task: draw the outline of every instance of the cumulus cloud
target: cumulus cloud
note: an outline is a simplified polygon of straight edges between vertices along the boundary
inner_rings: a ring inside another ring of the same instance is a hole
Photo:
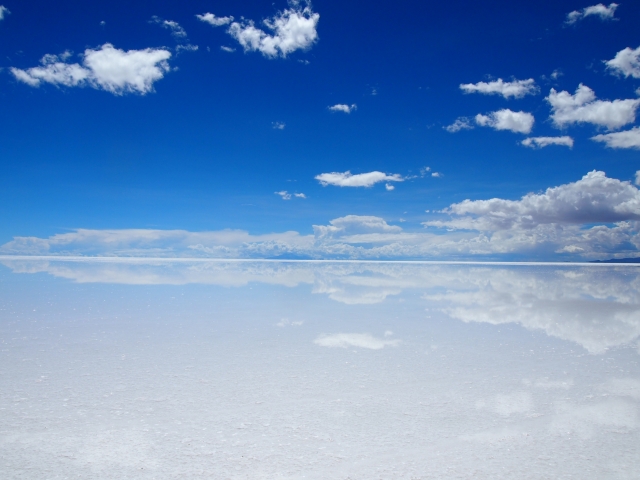
[[[277,195],[281,196],[283,200],[290,200],[293,198],[301,198],[305,199],[307,198],[305,194],[303,193],[290,193],[285,190],[281,191],[273,192]]]
[[[640,149],[640,127],[634,127],[630,130],[605,134],[600,134],[591,138],[592,140],[605,143],[607,147],[619,149]]]
[[[326,335],[322,335],[315,339],[314,343],[320,346],[334,348],[341,348],[356,347],[377,350],[382,349],[387,346],[396,346],[401,342],[398,340],[392,340],[381,338],[377,338],[367,333],[363,334],[351,333],[337,333],[339,334]]]
[[[455,120],[453,124],[443,127],[446,131],[450,133],[454,133],[458,132],[462,130],[467,130],[472,129],[475,127],[470,123],[470,119],[467,117],[460,117]]]
[[[0,6],[0,21],[3,20],[4,20],[5,16],[11,13],[5,6],[1,5]]]
[[[579,181],[547,189],[544,193],[530,193],[517,200],[508,200],[496,198],[489,200],[467,200],[449,206],[444,212],[458,217],[452,220],[427,222],[430,226],[443,226],[454,229],[469,229],[483,231],[496,231],[516,229],[532,229],[541,225],[552,224],[612,223],[632,220],[636,221],[640,220],[640,191],[630,183],[606,177],[604,172],[594,170],[586,175]]]
[[[611,3],[608,7],[601,3],[599,4],[584,8],[581,10],[575,10],[567,14],[566,24],[572,25],[589,16],[596,16],[603,20],[613,20],[615,12],[619,5],[620,4]]]
[[[400,174],[393,174],[389,175],[382,172],[376,171],[354,175],[349,171],[341,173],[340,172],[324,173],[320,174],[315,177],[323,186],[333,185],[343,187],[370,187],[379,182],[401,182],[405,180]]]
[[[350,105],[342,104],[338,104],[328,107],[329,110],[333,112],[341,112],[346,113],[348,114],[357,109],[357,105],[355,104]]]
[[[597,100],[594,91],[581,83],[573,95],[566,91],[558,92],[552,88],[549,95],[546,99],[552,107],[552,113],[550,117],[558,128],[571,124],[578,123],[589,123],[612,130],[619,128],[635,121],[636,110],[640,104],[640,99],[632,99],[608,101]]]
[[[233,16],[220,17],[216,17],[213,13],[206,13],[204,14],[197,14],[196,17],[201,21],[209,24],[215,27],[226,25],[230,23],[234,20]]]
[[[43,82],[71,87],[76,86],[89,86],[93,88],[105,90],[116,95],[121,95],[125,93],[134,93],[145,94],[152,91],[154,82],[161,80],[170,69],[167,61],[172,55],[166,48],[123,51],[108,43],[103,45],[98,49],[87,49],[82,56],[83,60],[81,65],[77,63],[66,63],[67,56],[45,55],[41,61],[41,66],[25,69],[11,68],[12,73],[16,79],[33,87],[39,87]]]
[[[307,50],[318,40],[317,27],[320,15],[312,11],[310,5],[303,8],[296,4],[290,8],[278,13],[272,18],[263,20],[263,24],[274,33],[270,34],[261,29],[256,27],[254,22],[250,20],[243,20],[239,22],[231,22],[227,32],[238,41],[245,51],[258,51],[268,58],[284,57],[297,50]]]
[[[157,16],[153,16],[151,22],[159,25],[166,29],[170,30],[172,35],[178,40],[186,39],[187,35],[185,30],[180,26],[178,22],[173,21],[169,20],[164,20]]]
[[[527,95],[532,95],[538,93],[538,88],[535,83],[534,79],[519,80],[515,80],[511,82],[506,82],[499,78],[498,80],[487,82],[479,82],[475,84],[471,83],[467,84],[460,84],[460,89],[467,93],[478,93],[490,95],[501,95],[508,100],[510,97],[517,98],[522,98]]]
[[[532,148],[542,148],[553,145],[568,146],[566,147],[572,148],[574,143],[574,139],[569,136],[561,136],[557,137],[532,137],[524,139],[521,143],[524,146]]]
[[[507,130],[516,133],[530,134],[535,120],[532,114],[521,111],[515,112],[508,109],[503,109],[491,113],[488,115],[478,114],[475,118],[476,125],[490,127],[496,130]]]
[[[612,74],[619,75],[623,75],[626,77],[640,78],[640,46],[634,50],[628,47],[616,53],[615,57],[608,61],[604,61],[608,69],[610,69]]]

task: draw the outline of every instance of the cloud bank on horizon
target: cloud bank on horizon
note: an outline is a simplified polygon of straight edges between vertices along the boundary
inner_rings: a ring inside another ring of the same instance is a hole
[[[253,235],[243,230],[226,230],[210,232],[192,232],[181,230],[97,230],[79,229],[71,233],[57,234],[48,238],[18,237],[0,247],[0,255],[73,255],[236,258],[310,258],[377,259],[448,259],[478,256],[510,259],[517,258],[552,259],[556,258],[597,259],[640,256],[640,190],[630,182],[607,177],[604,172],[591,171],[576,182],[549,188],[543,193],[530,193],[517,200],[495,198],[487,200],[466,200],[452,205],[437,214],[442,218],[422,222],[427,231],[407,231],[376,216],[349,215],[329,221],[329,225],[313,225],[314,235],[304,235],[294,231],[259,235]],[[286,200],[293,198],[286,191],[275,192]]]

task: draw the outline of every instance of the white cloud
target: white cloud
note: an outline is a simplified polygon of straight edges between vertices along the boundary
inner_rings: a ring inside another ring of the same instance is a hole
[[[550,76],[552,79],[556,80],[560,77],[564,75],[563,72],[557,69],[553,71]]]
[[[15,68],[10,69],[16,79],[34,87],[38,87],[43,82],[67,86],[76,86],[87,83],[90,78],[91,72],[78,64],[69,64],[59,61],[58,57],[54,55],[45,55],[41,61],[42,67],[34,67],[27,70],[23,70]]]
[[[459,217],[448,221],[438,221],[426,222],[427,225],[445,227],[453,229],[468,229],[482,231],[497,231],[517,229],[531,230],[541,225],[562,224],[610,223],[633,220],[640,221],[640,191],[630,183],[606,177],[605,173],[593,170],[586,175],[579,181],[548,189],[543,193],[530,193],[517,200],[508,200],[496,198],[489,200],[467,200],[452,205],[443,212]]]
[[[276,326],[281,327],[291,326],[295,327],[298,326],[302,326],[304,322],[302,321],[290,321],[290,320],[286,318],[282,318],[281,321],[276,324]]]
[[[215,27],[226,25],[230,23],[234,20],[234,16],[221,17],[217,17],[211,13],[206,13],[201,15],[197,14],[196,16],[199,20],[209,24]]]
[[[630,130],[605,134],[600,134],[591,138],[592,140],[605,143],[608,148],[625,148],[640,149],[640,127],[634,127]]]
[[[11,13],[5,6],[1,5],[0,6],[0,21],[3,20],[4,20],[5,16]]]
[[[343,112],[348,114],[357,109],[357,105],[355,104],[350,105],[342,104],[337,104],[332,106],[328,107],[328,109],[334,112]]]
[[[598,16],[602,20],[613,20],[615,12],[619,4],[611,3],[608,7],[601,3],[599,4],[584,8],[581,10],[574,10],[568,14],[565,23],[568,24],[574,24],[588,16]]]
[[[43,82],[59,85],[70,86],[88,86],[98,89],[102,89],[117,95],[130,92],[134,93],[145,94],[153,90],[153,83],[163,78],[170,69],[167,60],[172,56],[168,50],[147,48],[143,50],[133,50],[125,51],[117,49],[108,43],[97,49],[86,49],[83,55],[83,65],[65,63],[65,56],[45,55],[41,61],[41,66],[30,68],[26,70],[11,68],[12,73],[16,79],[36,88]]]
[[[530,134],[535,120],[533,115],[529,113],[521,111],[515,112],[508,109],[502,109],[486,115],[478,114],[475,118],[475,122],[480,126],[487,126],[499,130],[507,130],[516,133]]]
[[[574,143],[574,139],[569,136],[562,136],[558,137],[532,137],[524,139],[521,143],[524,146],[532,148],[543,148],[551,145],[555,145],[566,146],[572,148]]]
[[[245,231],[229,230],[206,232],[147,230],[79,230],[46,238],[18,237],[0,247],[0,253],[22,255],[56,255],[236,258],[379,259],[475,259],[488,255],[492,258],[519,259],[535,258],[552,260],[569,258],[602,259],[640,256],[640,191],[630,182],[609,178],[602,172],[592,171],[576,182],[550,188],[541,193],[531,193],[518,200],[496,198],[488,200],[468,200],[454,204],[442,212],[430,212],[431,219],[423,224],[428,230],[405,230],[397,225],[390,225],[382,217],[349,215],[332,220],[325,225],[313,225],[313,235],[301,235],[296,232],[283,232],[264,235],[252,235]],[[341,293],[331,293],[332,297],[347,302],[374,303],[397,292],[396,286],[390,286],[372,293],[362,292],[345,296]]]
[[[369,334],[345,333],[337,333],[339,334],[327,335],[322,335],[315,339],[314,343],[320,346],[334,348],[338,347],[339,348],[356,347],[377,350],[382,349],[386,346],[396,346],[401,342],[398,340],[390,340],[382,338],[376,338]]]
[[[283,200],[290,200],[293,198],[301,198],[305,199],[307,198],[305,194],[303,193],[290,193],[285,190],[281,191],[273,192],[277,195],[281,196]]]
[[[636,110],[640,104],[640,99],[632,99],[608,101],[597,100],[594,91],[581,83],[573,96],[567,91],[558,92],[552,88],[549,95],[546,99],[552,107],[552,113],[551,118],[557,127],[563,127],[569,124],[578,123],[589,123],[607,128],[609,130],[613,130],[635,121]]]
[[[354,237],[366,235],[374,235],[397,234],[402,231],[401,227],[390,225],[383,219],[379,217],[373,216],[348,215],[329,221],[330,225],[325,226],[321,225],[313,225],[315,238],[319,240],[334,239],[339,237],[343,239],[346,238],[354,239]]]
[[[615,57],[608,61],[604,61],[608,69],[612,70],[612,74],[623,75],[626,77],[640,78],[640,46],[634,50],[628,47],[616,53]]]
[[[470,124],[470,119],[466,117],[460,117],[455,120],[453,124],[443,127],[447,131],[450,133],[455,133],[462,130],[467,130],[472,129],[475,127]]]
[[[165,28],[171,31],[172,36],[179,40],[186,39],[187,35],[185,30],[180,26],[178,22],[173,21],[169,20],[163,20],[157,16],[153,16],[151,22],[160,25]]]
[[[386,185],[385,183],[385,189],[388,191],[393,191],[395,188],[396,187],[392,185],[387,183]]]
[[[284,122],[275,121],[277,122],[272,122],[272,128],[274,129],[281,130],[285,129],[286,125]]]
[[[222,46],[219,48],[223,51],[230,53],[237,51],[235,50],[237,49],[226,46]]]
[[[499,78],[498,80],[487,82],[479,82],[475,84],[460,84],[460,89],[467,93],[495,94],[500,95],[507,99],[511,97],[516,98],[522,98],[527,95],[531,95],[536,94],[539,90],[535,83],[534,79],[519,80],[515,80],[511,82],[506,82]]]
[[[315,179],[319,181],[323,186],[333,185],[343,187],[370,187],[379,182],[387,182],[391,181],[396,182],[400,182],[404,181],[403,177],[398,174],[394,174],[388,175],[382,172],[376,171],[354,175],[349,172],[351,171],[341,172],[324,173],[316,176]]]
[[[229,34],[238,41],[245,51],[258,51],[267,57],[274,58],[279,56],[284,58],[289,54],[297,50],[304,50],[309,48],[317,41],[318,37],[316,28],[320,17],[318,13],[314,13],[309,6],[302,8],[294,4],[293,8],[287,9],[279,13],[272,18],[263,20],[263,24],[274,33],[270,34],[255,26],[254,22],[250,20],[244,20],[240,22],[232,22],[228,30]]]
[[[200,48],[196,45],[189,44],[183,45],[181,44],[176,46],[176,52],[185,51],[196,51]]]
[[[635,175],[635,184],[639,186],[640,186],[640,170],[638,170]]]
[[[431,172],[431,177],[438,178],[442,178],[444,175],[442,173],[438,172],[433,172],[432,174]]]

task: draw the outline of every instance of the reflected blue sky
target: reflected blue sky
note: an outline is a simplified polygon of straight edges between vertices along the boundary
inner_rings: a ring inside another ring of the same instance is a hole
[[[412,265],[371,263],[102,261],[4,261],[0,271],[0,453],[8,478],[35,475],[158,478],[211,476],[219,478],[454,478],[475,475],[480,478],[632,478],[638,467],[640,381],[639,360],[640,316],[639,269],[630,267]]]

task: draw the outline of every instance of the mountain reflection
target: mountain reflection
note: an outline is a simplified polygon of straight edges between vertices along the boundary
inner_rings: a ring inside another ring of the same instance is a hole
[[[635,343],[640,337],[640,270],[634,267],[582,266],[480,266],[361,262],[354,263],[188,261],[144,260],[140,259],[63,261],[59,260],[16,260],[6,259],[1,262],[15,273],[26,274],[46,273],[56,277],[82,283],[104,283],[138,285],[164,285],[206,284],[227,287],[241,287],[252,284],[292,287],[308,284],[310,293],[325,295],[335,301],[350,305],[382,303],[392,295],[402,299],[413,308],[428,308],[464,322],[483,322],[496,325],[515,323],[528,329],[544,331],[547,335],[577,343],[593,354],[600,354],[610,348]]]

